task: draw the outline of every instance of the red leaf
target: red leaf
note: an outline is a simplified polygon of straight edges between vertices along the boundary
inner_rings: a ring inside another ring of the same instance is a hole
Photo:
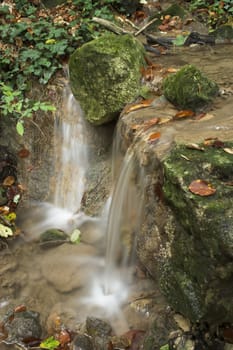
[[[197,179],[197,180],[192,181],[190,185],[189,186],[189,190],[194,194],[202,196],[208,196],[213,195],[216,191],[216,190],[211,184],[206,181],[201,179]]]
[[[27,148],[23,148],[19,151],[18,152],[18,156],[21,158],[27,158],[30,154],[29,150],[25,149]]]
[[[20,305],[19,305],[14,308],[14,312],[17,313],[26,311],[26,306],[22,304]]]

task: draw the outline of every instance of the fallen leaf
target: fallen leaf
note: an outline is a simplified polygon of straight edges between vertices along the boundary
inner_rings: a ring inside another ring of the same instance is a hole
[[[13,185],[15,183],[15,179],[14,176],[8,176],[4,179],[3,184],[4,186],[8,186],[8,187]]]
[[[188,161],[190,161],[190,159],[184,155],[182,154],[180,154],[181,157]]]
[[[27,158],[30,154],[29,150],[28,150],[25,148],[24,148],[19,151],[18,152],[18,156],[21,158]]]
[[[161,133],[159,132],[155,132],[151,134],[150,134],[148,138],[148,140],[150,143],[154,143],[158,141],[161,135]]]
[[[208,196],[213,195],[216,191],[216,190],[211,184],[206,181],[201,179],[197,179],[197,180],[192,181],[190,185],[189,186],[189,190],[194,194],[202,196]]]
[[[8,238],[6,237],[10,236],[13,236],[13,231],[8,227],[1,224],[0,225],[0,237]]]
[[[223,142],[216,137],[212,138],[207,138],[204,140],[204,144],[205,146],[209,146],[217,148],[223,148],[225,146],[224,142]]]
[[[24,304],[20,304],[22,305],[19,305],[14,308],[14,312],[17,313],[26,311],[26,306]]]
[[[146,99],[148,100],[144,100],[139,103],[126,107],[124,111],[125,113],[126,114],[127,114],[133,111],[150,106],[153,101],[153,99]]]
[[[233,148],[223,148],[224,151],[229,154],[233,155]]]
[[[186,147],[186,148],[191,149],[202,151],[205,151],[205,149],[197,144],[193,143],[189,143],[191,144],[187,144]]]
[[[180,112],[176,113],[173,119],[180,119],[190,117],[192,117],[196,114],[191,110],[181,110],[183,111],[178,111]]]
[[[70,342],[71,341],[71,337],[69,332],[67,330],[63,329],[58,335],[57,338],[61,345],[64,345]]]
[[[143,125],[143,130],[145,131],[149,129],[151,127],[159,123],[160,119],[156,117],[154,118],[153,118],[144,122]]]
[[[179,70],[178,69],[171,67],[169,67],[169,69],[168,67],[166,71],[169,73],[175,73]]]
[[[223,333],[223,337],[226,342],[233,344],[233,327],[227,327],[229,328],[225,328],[222,333]]]

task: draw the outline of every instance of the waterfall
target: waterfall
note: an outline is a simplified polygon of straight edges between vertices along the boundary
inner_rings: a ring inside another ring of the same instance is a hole
[[[66,209],[72,213],[77,213],[80,209],[82,199],[85,187],[85,177],[88,164],[87,143],[85,138],[83,113],[78,103],[70,92],[68,90],[64,99],[64,105],[62,111],[55,121],[55,153],[57,157],[56,162],[56,174],[55,193],[53,202],[56,207]]]

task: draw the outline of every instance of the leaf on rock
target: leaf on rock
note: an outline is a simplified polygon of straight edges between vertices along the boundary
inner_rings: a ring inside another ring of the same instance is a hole
[[[125,108],[124,112],[127,114],[133,111],[150,106],[153,101],[153,99],[146,99],[148,100],[144,100],[139,103],[132,105],[129,106]]]
[[[192,117],[196,114],[191,110],[182,110],[175,114],[174,118],[175,120],[189,117]]]
[[[18,156],[21,158],[27,158],[30,154],[29,150],[25,149],[27,148],[23,148],[18,152]]]
[[[138,350],[140,349],[142,340],[145,334],[145,331],[139,330],[135,329],[137,330],[131,330],[127,332],[122,336],[127,339],[130,345],[127,349],[132,350]]]
[[[57,348],[60,344],[61,343],[57,340],[52,336],[46,339],[42,342],[41,341],[40,348],[44,349],[53,350]]]
[[[145,131],[152,127],[153,126],[159,123],[160,119],[161,118],[154,117],[156,118],[153,118],[144,122],[143,124],[144,128],[143,126],[143,131]]]
[[[161,133],[159,132],[155,132],[151,134],[150,134],[148,138],[148,140],[150,143],[154,143],[158,141],[161,136]]]
[[[206,181],[201,179],[197,179],[197,180],[192,181],[190,185],[189,186],[189,190],[194,194],[201,196],[208,196],[213,195],[216,191],[216,190],[211,184]]]
[[[194,143],[190,143],[186,145],[186,148],[195,150],[204,151],[205,151],[205,149],[199,145]]]
[[[13,185],[15,182],[15,177],[13,176],[8,176],[4,179],[3,184],[3,185],[8,187]]]
[[[72,233],[70,237],[70,241],[75,244],[76,244],[80,243],[81,237],[81,231],[79,229],[75,229]]]
[[[229,154],[233,155],[233,148],[223,148],[224,151]]]
[[[2,237],[6,238],[10,236],[13,236],[13,231],[11,230],[12,229],[4,225],[0,224],[0,237]]]

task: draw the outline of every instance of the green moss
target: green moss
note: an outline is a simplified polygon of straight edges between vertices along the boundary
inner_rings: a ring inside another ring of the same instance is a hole
[[[233,252],[233,187],[228,185],[227,181],[232,181],[232,155],[225,152],[223,148],[206,147],[204,152],[189,149],[183,145],[178,145],[164,161],[164,195],[172,210],[173,232],[171,237],[170,231],[167,234],[170,240],[170,253],[160,265],[160,281],[162,290],[173,307],[194,321],[201,319],[216,323],[219,319],[223,322],[233,318],[233,306],[232,283],[233,266],[232,262]],[[197,179],[203,179],[212,184],[216,190],[215,194],[206,197],[191,193],[188,188],[191,182]],[[233,148],[233,143],[226,143],[226,147]],[[182,157],[187,157],[189,161]],[[224,292],[229,289],[229,293]]]
[[[140,68],[144,63],[144,48],[137,40],[130,35],[124,35],[106,34],[101,37],[86,44],[74,52],[70,59],[69,66],[71,87],[74,95],[80,103],[83,110],[84,110],[86,119],[92,123],[98,125],[108,122],[116,118],[119,113],[126,103],[131,102],[140,92]]]
[[[200,72],[197,68],[192,65],[187,65],[182,68],[176,73],[167,77],[163,82],[163,88],[165,97],[172,103],[177,106],[181,108],[190,108],[195,110],[211,102],[213,98],[217,93],[219,89],[216,83],[211,81]]]

